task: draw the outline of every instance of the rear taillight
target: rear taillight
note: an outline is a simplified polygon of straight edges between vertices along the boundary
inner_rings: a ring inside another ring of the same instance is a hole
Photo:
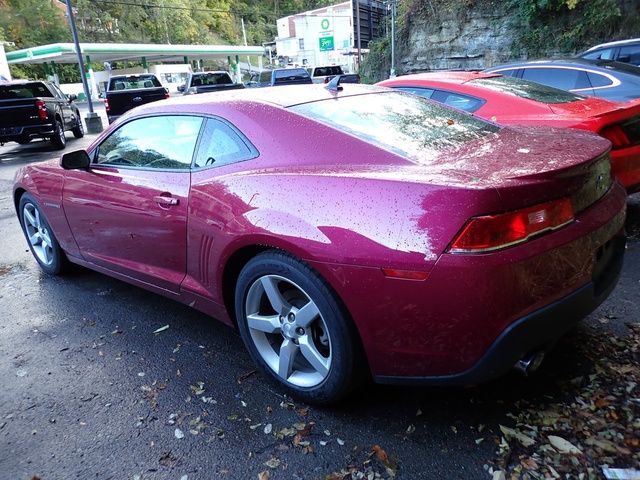
[[[104,101],[104,105],[106,112],[109,112],[110,111],[110,107],[108,99],[105,99]]]
[[[36,109],[37,107],[38,118],[43,121],[48,119],[48,114],[47,110],[46,103],[44,100],[40,99],[36,99],[35,103]]]
[[[469,220],[451,244],[449,251],[453,253],[480,253],[500,249],[524,242],[531,237],[546,231],[556,229],[569,223],[574,219],[572,203],[568,197],[515,211],[501,214],[475,217]]]
[[[614,126],[605,127],[600,133],[600,135],[610,140],[612,144],[614,149],[623,147],[628,145],[631,143],[628,137],[623,128],[619,125],[612,125]]]

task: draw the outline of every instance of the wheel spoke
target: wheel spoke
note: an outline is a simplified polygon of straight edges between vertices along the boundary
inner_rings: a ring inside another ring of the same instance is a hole
[[[30,211],[26,208],[24,210],[24,217],[28,223],[32,226],[37,226],[36,223],[36,219]]]
[[[44,244],[44,241],[42,247],[43,260],[45,264],[48,264],[49,263],[51,258],[50,251],[50,250],[47,245]]]
[[[41,237],[39,233],[40,232],[35,232],[34,234],[29,236],[29,240],[31,244],[35,246],[36,245],[41,241]]]
[[[308,303],[301,308],[295,313],[297,325],[306,328],[310,325],[315,318],[319,315],[319,311],[316,305],[313,301],[309,301]]]
[[[261,279],[261,283],[272,307],[276,313],[282,314],[288,310],[289,308],[288,302],[285,301],[277,287],[277,280],[270,277],[264,277]]]
[[[285,339],[282,343],[279,352],[278,375],[286,381],[292,373],[294,361],[296,356],[298,352],[298,346],[289,339]]]
[[[36,208],[34,208],[35,221],[34,226],[38,227],[39,228],[41,224],[39,210]]]
[[[263,332],[271,334],[280,332],[281,326],[279,320],[279,315],[267,316],[265,315],[253,314],[247,316],[247,320],[249,328]]]
[[[310,336],[306,335],[299,339],[300,344],[299,345],[300,351],[304,357],[318,373],[320,373],[323,377],[326,376],[329,370],[329,363],[330,359],[323,357],[311,341]]]
[[[41,231],[40,234],[41,237],[44,245],[48,247],[52,247],[52,242],[48,231]]]

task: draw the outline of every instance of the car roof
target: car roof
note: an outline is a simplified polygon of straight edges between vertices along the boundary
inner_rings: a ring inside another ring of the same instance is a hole
[[[20,80],[15,80],[3,82],[0,82],[0,86],[25,85],[25,84],[38,83],[48,83],[47,81],[41,80],[28,80],[18,79]]]
[[[597,49],[609,47],[613,47],[637,43],[640,44],[640,38],[634,38],[632,39],[620,40],[599,44],[589,48],[584,52],[590,52]]]
[[[474,71],[435,71],[396,77],[393,81],[412,80],[425,80],[436,81],[455,84],[462,84],[472,80],[484,78],[492,78],[502,76],[501,74],[497,73]]]
[[[578,67],[601,69],[611,72],[612,70],[633,75],[640,75],[640,67],[635,66],[627,63],[598,59],[573,58],[565,59],[553,59],[526,61],[500,65],[486,69],[486,71],[497,71],[522,67],[539,65],[544,66],[548,65],[555,66]]]

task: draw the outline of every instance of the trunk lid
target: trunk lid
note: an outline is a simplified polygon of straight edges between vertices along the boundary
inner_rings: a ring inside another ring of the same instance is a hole
[[[28,99],[18,99],[0,100],[0,128],[5,129],[22,127],[42,123],[39,118],[37,109],[35,105],[36,99],[30,98]]]

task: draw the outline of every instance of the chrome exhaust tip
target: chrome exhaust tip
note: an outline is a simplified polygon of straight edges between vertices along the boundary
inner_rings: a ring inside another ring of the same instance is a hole
[[[545,356],[545,351],[537,351],[520,359],[514,366],[514,369],[523,375],[528,376],[532,374],[539,368],[543,361]]]

